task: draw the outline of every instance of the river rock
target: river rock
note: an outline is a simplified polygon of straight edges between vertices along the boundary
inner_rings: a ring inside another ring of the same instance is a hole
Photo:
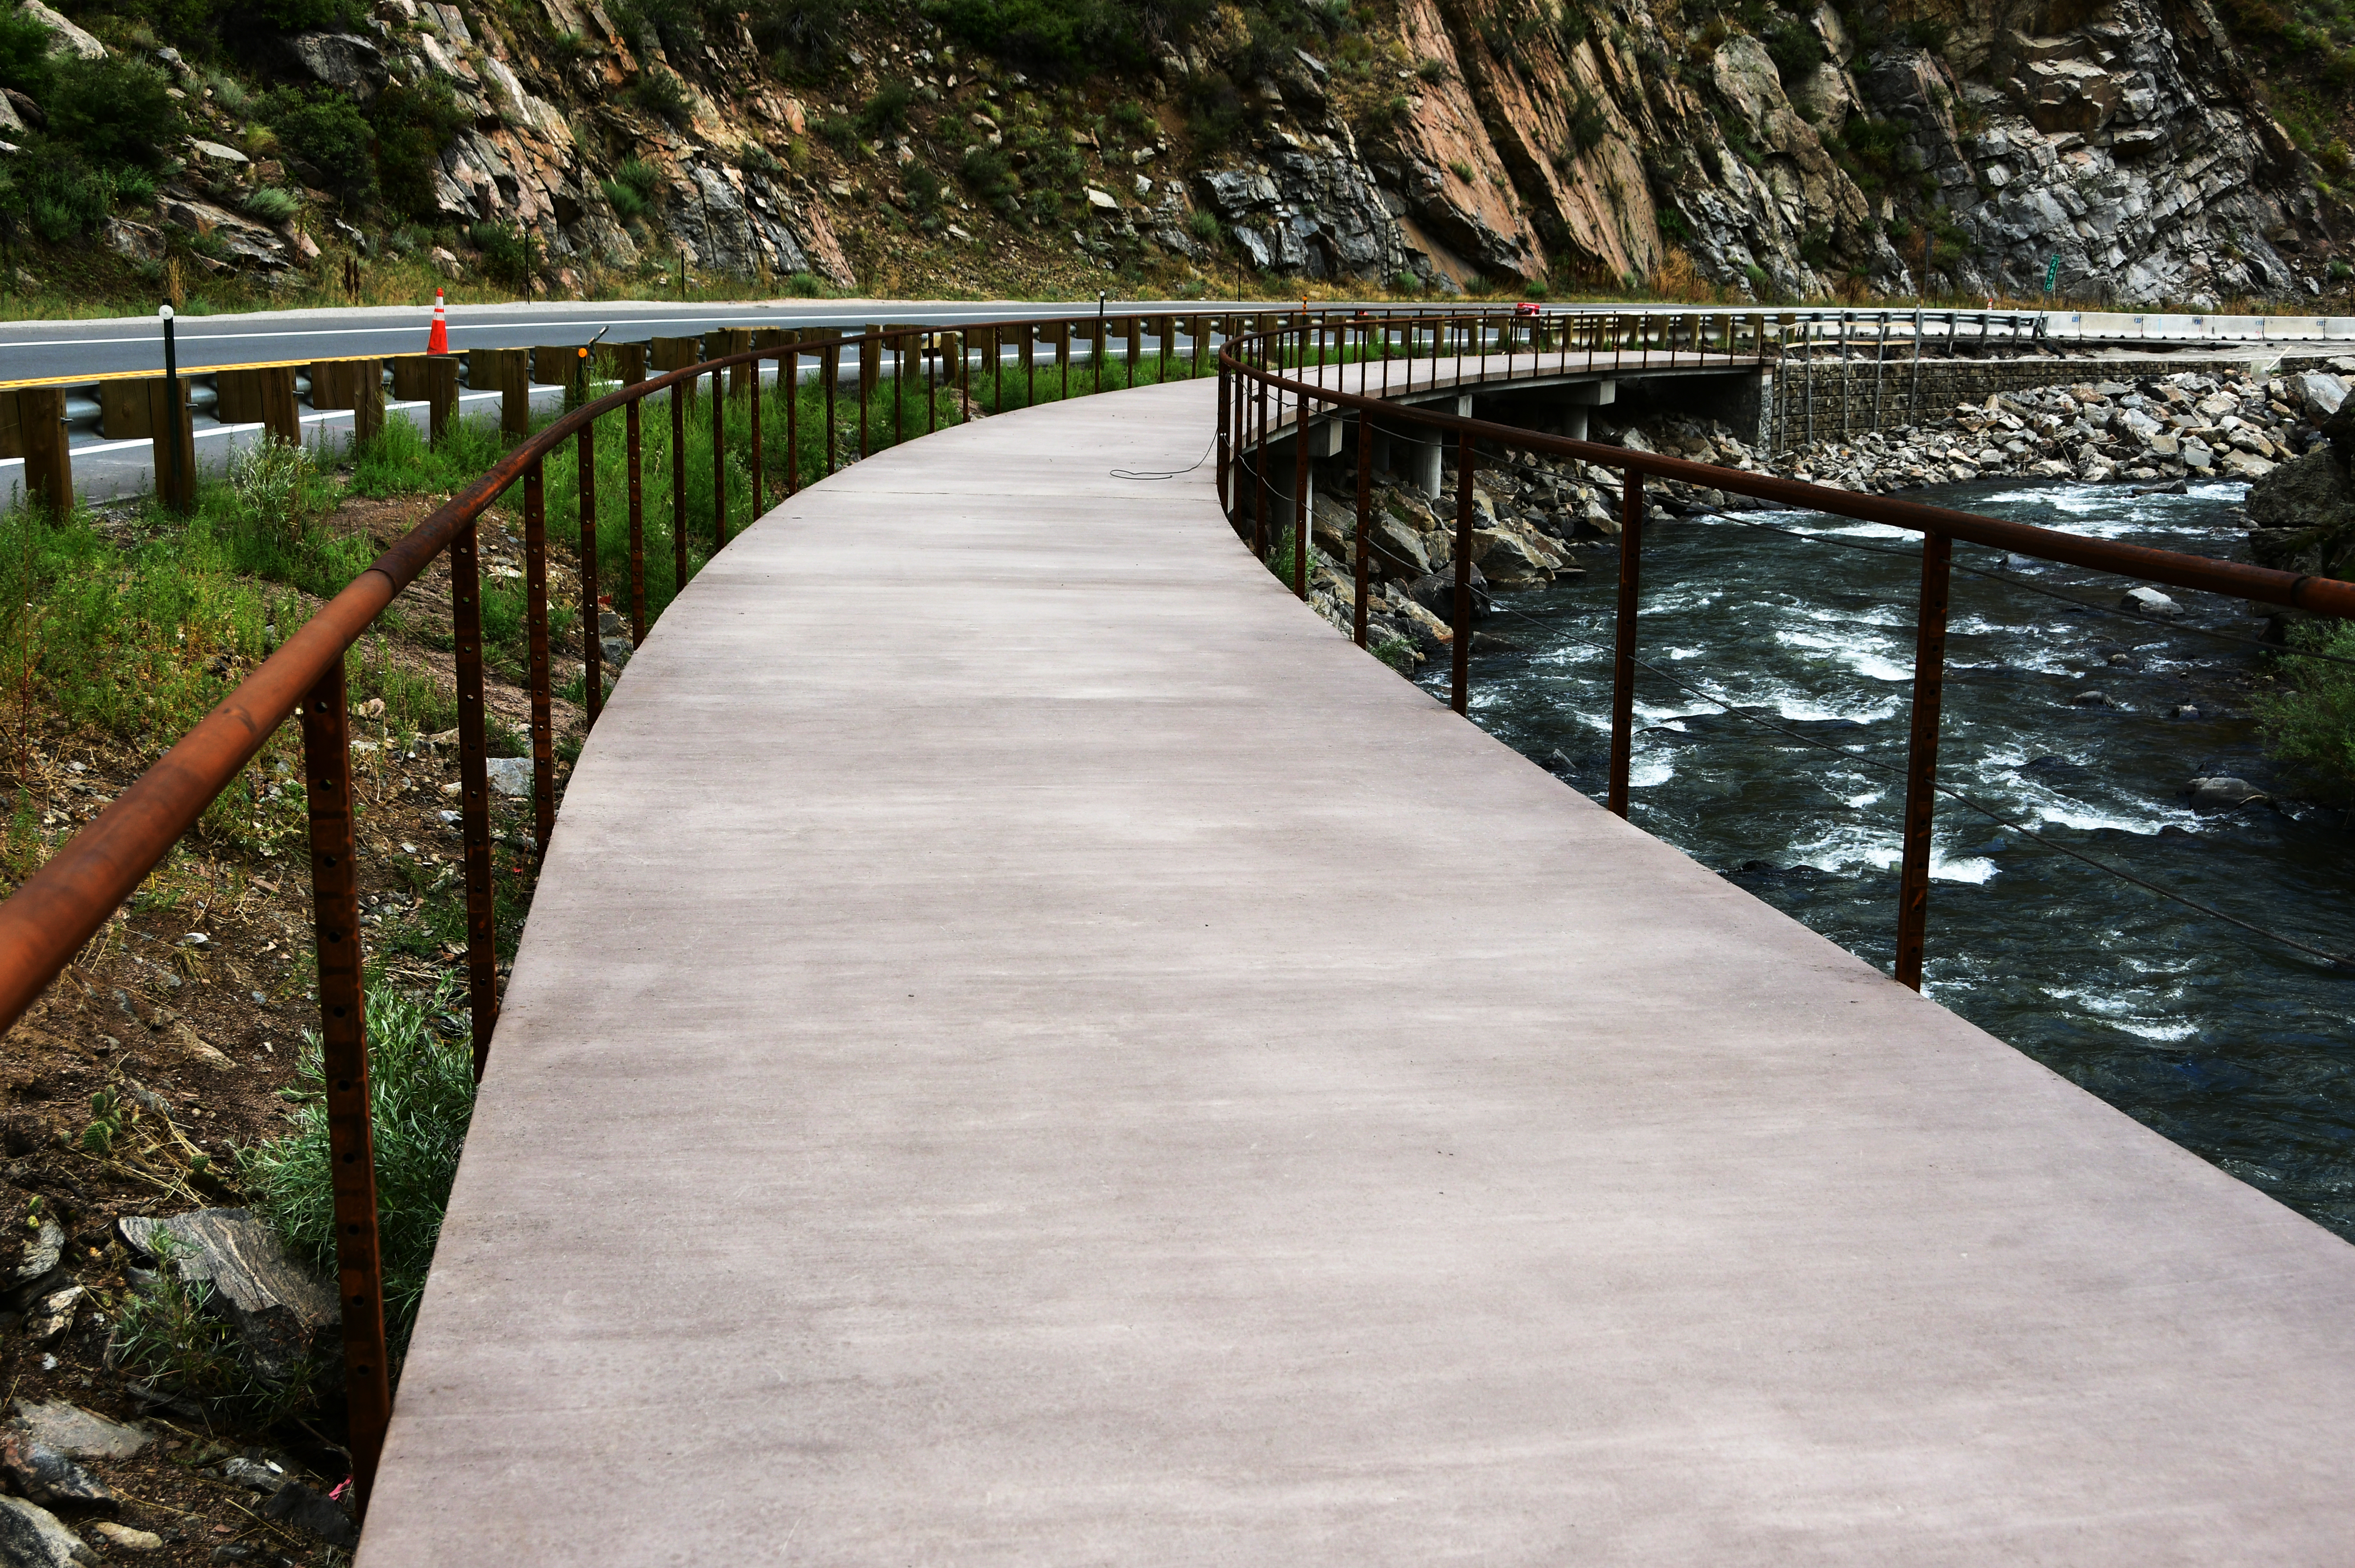
[[[261,1506],[263,1516],[304,1530],[334,1546],[348,1549],[358,1541],[358,1531],[352,1520],[336,1502],[299,1481],[289,1481]]]
[[[529,797],[533,793],[535,782],[534,760],[528,757],[493,757],[485,761],[486,775],[491,788],[498,794],[517,798]]]
[[[95,1561],[87,1544],[48,1510],[32,1502],[14,1497],[0,1497],[0,1562],[11,1568],[78,1568],[79,1564]]]
[[[91,1533],[96,1534],[118,1550],[137,1552],[155,1552],[163,1549],[165,1543],[159,1534],[101,1520],[91,1526]]]
[[[71,1326],[75,1315],[87,1293],[80,1284],[68,1284],[61,1288],[37,1297],[28,1306],[23,1330],[27,1339],[37,1344],[47,1343],[63,1335]]]
[[[2221,775],[2191,779],[2186,787],[2195,808],[2223,809],[2271,798],[2244,779]]]
[[[2347,382],[2338,376],[2328,372],[2307,371],[2286,378],[2287,401],[2311,422],[2318,426],[2339,411],[2345,401],[2348,390]]]
[[[2131,613],[2156,619],[2176,619],[2182,613],[2180,605],[2169,595],[2148,586],[2138,586],[2128,591],[2119,602],[2119,608]]]
[[[314,1353],[322,1336],[332,1332],[340,1319],[335,1293],[295,1264],[266,1225],[244,1210],[202,1210],[162,1221],[126,1216],[116,1222],[124,1243],[142,1254],[155,1256],[159,1233],[170,1237],[176,1270],[183,1280],[210,1282],[215,1303],[235,1328],[258,1374],[272,1383],[284,1381]]]
[[[155,1441],[154,1435],[140,1427],[119,1423],[66,1402],[32,1403],[19,1400],[8,1430],[21,1432],[40,1445],[74,1458],[129,1459],[137,1456]]]
[[[121,1501],[112,1491],[65,1455],[39,1442],[21,1425],[0,1429],[0,1475],[16,1495],[43,1504],[61,1502],[112,1509]]]
[[[66,1239],[63,1230],[52,1221],[43,1221],[36,1235],[27,1240],[21,1260],[6,1287],[12,1291],[43,1283],[59,1269]]]

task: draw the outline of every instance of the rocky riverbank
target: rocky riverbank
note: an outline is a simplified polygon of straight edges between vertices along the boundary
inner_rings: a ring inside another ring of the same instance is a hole
[[[2355,357],[2321,369],[2278,375],[2188,372],[2127,381],[2097,379],[1993,396],[1933,422],[1881,431],[1775,455],[1742,441],[1721,422],[1658,414],[1621,427],[1595,420],[1595,440],[1750,472],[1771,473],[1845,489],[1884,493],[1986,477],[2166,486],[2212,478],[2263,483],[2252,498],[2253,544],[2261,561],[2286,565],[2332,547],[2304,537],[2291,513],[2330,460],[2326,429],[2347,403]],[[1474,582],[1483,610],[1489,591],[1529,588],[1582,573],[1582,551],[1615,549],[1620,475],[1604,464],[1549,461],[1501,453],[1475,477]],[[1456,506],[1453,474],[1434,499],[1382,473],[1373,487],[1369,645],[1404,668],[1450,643]],[[1354,473],[1345,456],[1320,474],[1314,510],[1310,603],[1338,628],[1351,630],[1354,602]],[[1663,517],[1763,505],[1716,489],[1670,482],[1646,488],[1652,516]],[[1270,517],[1290,522],[1290,501],[1273,498]]]

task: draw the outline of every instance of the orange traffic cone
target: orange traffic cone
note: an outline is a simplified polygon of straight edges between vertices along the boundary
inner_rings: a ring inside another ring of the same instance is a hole
[[[449,351],[443,290],[437,288],[433,315],[429,334],[428,353],[432,355],[447,355]]]

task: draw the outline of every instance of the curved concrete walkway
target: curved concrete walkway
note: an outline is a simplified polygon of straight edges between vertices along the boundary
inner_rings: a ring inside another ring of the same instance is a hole
[[[2355,1249],[2138,1125],[1589,803],[1348,645],[1247,557],[1216,515],[1209,467],[1158,485],[1112,481],[1109,467],[1181,467],[1212,428],[1213,390],[1200,384],[1079,400],[971,426],[881,455],[781,507],[718,558],[632,664],[573,780],[518,962],[397,1412],[360,1565],[518,1564],[2292,1563],[2344,1563],[2355,1536]]]

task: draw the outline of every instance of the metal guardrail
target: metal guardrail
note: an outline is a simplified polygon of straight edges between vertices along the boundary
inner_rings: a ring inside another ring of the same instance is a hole
[[[798,391],[806,364],[825,389],[823,477],[849,457],[853,432],[837,407],[847,350],[858,354],[856,453],[871,451],[868,409],[887,354],[895,361],[893,421],[903,436],[912,353],[928,390],[955,384],[969,400],[986,376],[1000,407],[1009,369],[1034,402],[1041,372],[1057,378],[1059,393],[1105,389],[1119,337],[1132,386],[1151,336],[1165,370],[1186,338],[1193,374],[1219,337],[1218,480],[1221,508],[1268,555],[1267,447],[1316,408],[1412,425],[1454,442],[1466,480],[1481,441],[1625,469],[1621,596],[1610,800],[1625,815],[1644,476],[1674,479],[1912,528],[1927,534],[1915,700],[1916,793],[1909,795],[1901,976],[1917,985],[1949,539],[1962,538],[2015,551],[2339,614],[2355,613],[2355,586],[2088,540],[2009,523],[1532,432],[1399,404],[1401,396],[1581,372],[1739,368],[1783,357],[1796,318],[1772,312],[1184,313],[1092,315],[863,332],[730,329],[725,353],[700,359],[694,339],[608,346],[621,386],[522,437],[505,459],[384,552],[0,906],[0,1029],[13,1024],[288,719],[302,724],[351,1453],[361,1509],[370,1489],[390,1410],[374,1184],[344,656],[400,593],[446,552],[456,676],[467,968],[476,1073],[487,1060],[498,1012],[485,709],[478,519],[519,485],[524,522],[535,848],[544,856],[555,822],[544,461],[570,441],[578,452],[581,603],[598,603],[594,421],[616,411],[625,415],[632,645],[645,635],[641,409],[650,396],[666,395],[674,450],[671,509],[677,581],[687,581],[688,403],[707,377],[713,473],[723,479],[732,408],[762,453],[762,397],[743,397],[774,361],[778,380]],[[1453,697],[1461,712],[1468,681],[1472,485],[1459,482]],[[367,360],[318,362],[356,398],[356,425],[381,416],[382,379]],[[1366,640],[1369,443],[1359,443],[1356,635]],[[458,380],[454,357],[420,356],[440,439]],[[596,723],[604,698],[600,641],[584,613],[583,680],[588,723]],[[1359,393],[1284,373],[1312,356],[1317,365],[1355,356]],[[273,430],[291,408],[293,369],[281,364],[246,391],[276,399]],[[786,496],[800,489],[797,395],[787,398]],[[1305,485],[1295,485],[1295,592],[1305,593]],[[509,429],[519,411],[517,350],[501,351]],[[709,529],[714,553],[728,543],[726,484],[719,485]],[[751,466],[752,516],[766,507],[766,459]],[[1247,530],[1239,475],[1249,473],[1258,498]],[[29,393],[62,404],[61,389],[16,388],[17,412]],[[588,348],[572,347],[585,381]]]
[[[1467,709],[1473,609],[1474,483],[1482,445],[1614,468],[1624,475],[1607,807],[1626,816],[1646,479],[1669,480],[1904,529],[1923,536],[1898,922],[1896,979],[1918,991],[1922,979],[1952,546],[1958,539],[2020,555],[2344,618],[2355,617],[2355,583],[2096,539],[1982,516],[1558,436],[1398,403],[1388,391],[1388,361],[1399,327],[1373,317],[1264,331],[1231,341],[1220,352],[1219,482],[1221,507],[1263,561],[1270,557],[1268,452],[1280,440],[1293,442],[1293,590],[1305,600],[1309,533],[1306,428],[1318,417],[1351,416],[1357,427],[1354,635],[1360,647],[1367,640],[1371,516],[1371,422],[1412,426],[1456,446],[1456,508],[1451,636],[1451,704],[1459,714]],[[1482,352],[1427,369],[1425,386],[1477,386],[1487,378],[1489,355],[1501,350],[1511,366],[1517,340],[1497,337],[1476,317],[1459,327],[1417,324],[1412,329]],[[1376,388],[1369,361],[1381,359],[1384,381]]]

